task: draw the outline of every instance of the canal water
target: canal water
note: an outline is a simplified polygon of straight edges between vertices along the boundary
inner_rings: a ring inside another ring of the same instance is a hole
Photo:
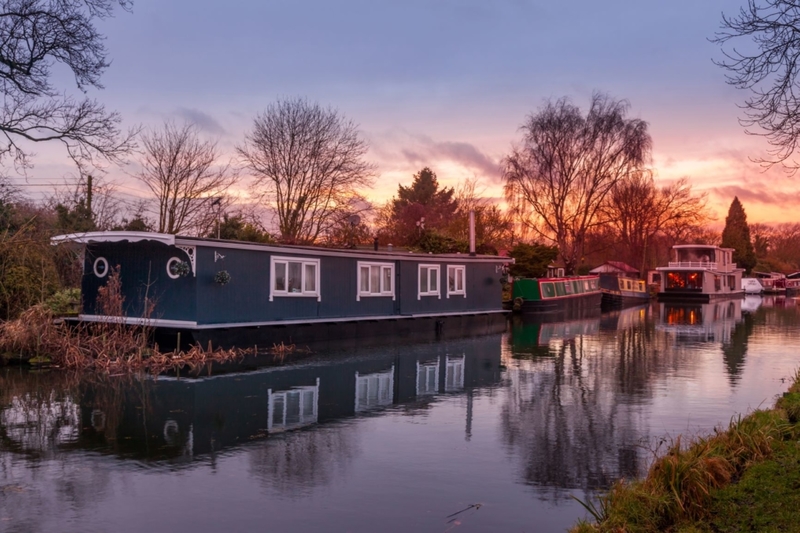
[[[12,367],[0,368],[0,532],[238,532],[263,531],[392,532],[563,531],[586,513],[576,499],[592,498],[620,477],[640,476],[665,438],[708,431],[739,413],[771,405],[800,364],[800,318],[794,299],[766,298],[691,306],[657,304],[580,319],[556,319],[545,322],[512,320],[505,334],[417,345],[386,338],[386,346],[277,357],[265,354],[246,368],[203,369],[200,375],[146,379],[28,371]]]

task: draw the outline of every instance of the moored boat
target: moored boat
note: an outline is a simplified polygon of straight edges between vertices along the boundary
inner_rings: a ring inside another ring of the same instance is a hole
[[[764,288],[760,281],[756,278],[742,278],[742,287],[745,294],[760,294],[763,292]]]
[[[763,293],[770,294],[776,294],[785,293],[787,288],[787,278],[784,274],[776,272],[752,272],[759,281],[763,287]]]
[[[709,245],[673,245],[674,261],[670,261],[667,266],[656,269],[660,275],[660,289],[658,300],[685,300],[708,301],[718,298],[739,298],[743,296],[742,283],[743,268],[738,268],[732,260],[733,249]]]
[[[622,277],[611,274],[600,274],[599,279],[603,307],[620,307],[628,305],[639,305],[649,300],[650,294],[644,280],[634,279],[626,277]]]
[[[77,320],[84,322],[102,322],[110,320],[97,297],[113,273],[118,273],[126,315],[112,319],[131,325],[147,325],[166,334],[184,333],[182,340],[238,346],[270,345],[274,343],[320,343],[332,340],[384,338],[393,334],[423,339],[504,331],[505,319],[501,304],[501,274],[510,258],[465,254],[417,254],[394,250],[346,250],[316,247],[253,243],[142,232],[118,232],[110,231],[65,235],[53,238],[53,243],[70,242],[84,245],[82,308]]]
[[[512,296],[515,310],[525,313],[544,313],[562,311],[568,311],[593,308],[599,308],[601,300],[601,294],[599,286],[599,275],[581,276],[559,278],[525,278],[515,279],[513,283]]]
[[[791,274],[787,275],[786,284],[786,290],[787,296],[800,296],[800,272],[796,272]]]
[[[617,308],[632,305],[639,305],[646,302],[651,298],[645,281],[639,279],[639,270],[623,262],[615,261],[607,261],[607,262],[591,270],[589,274],[598,274],[603,308]]]

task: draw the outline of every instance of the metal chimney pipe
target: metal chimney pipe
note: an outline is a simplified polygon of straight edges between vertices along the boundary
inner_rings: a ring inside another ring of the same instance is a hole
[[[472,257],[476,255],[475,237],[475,214],[473,209],[469,213],[469,253]]]

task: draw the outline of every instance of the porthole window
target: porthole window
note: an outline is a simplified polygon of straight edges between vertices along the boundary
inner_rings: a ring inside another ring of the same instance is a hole
[[[95,261],[93,267],[94,274],[98,277],[101,278],[105,277],[108,273],[109,269],[108,261],[103,257],[98,257]]]
[[[177,257],[173,257],[168,260],[166,268],[167,273],[169,277],[173,279],[177,279],[188,274],[190,270],[190,266],[188,264]]]

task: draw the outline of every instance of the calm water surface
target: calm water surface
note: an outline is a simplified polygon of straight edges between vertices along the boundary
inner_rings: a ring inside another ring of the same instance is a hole
[[[507,334],[419,345],[387,338],[387,347],[320,353],[280,362],[263,355],[260,368],[192,377],[135,380],[0,368],[0,532],[297,531],[386,532],[563,531],[586,513],[572,496],[585,499],[608,487],[616,478],[642,475],[653,449],[664,436],[707,431],[734,415],[772,404],[800,363],[800,319],[794,299],[766,298],[689,307],[653,305],[586,319],[544,323],[513,321]]]

